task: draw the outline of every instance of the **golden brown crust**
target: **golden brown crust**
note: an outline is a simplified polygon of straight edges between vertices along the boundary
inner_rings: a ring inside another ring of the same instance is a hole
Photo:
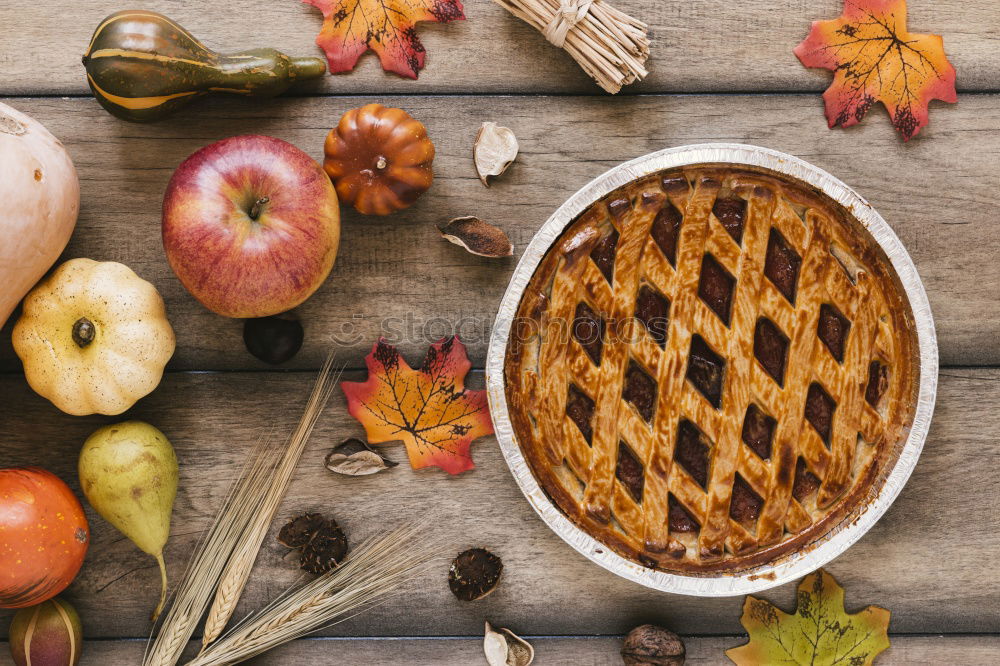
[[[878,494],[901,449],[912,420],[917,384],[916,343],[909,305],[895,273],[880,247],[850,213],[821,193],[782,176],[749,168],[705,165],[657,173],[632,182],[591,205],[550,248],[524,291],[508,345],[505,373],[509,412],[519,445],[542,489],[574,523],[621,555],[647,566],[690,574],[744,571],[806,548],[854,517]],[[760,412],[748,438],[743,424],[751,405]]]

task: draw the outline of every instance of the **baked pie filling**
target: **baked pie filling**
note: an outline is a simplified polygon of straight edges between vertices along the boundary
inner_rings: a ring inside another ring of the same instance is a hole
[[[634,181],[593,204],[569,226],[543,258],[522,297],[509,342],[505,369],[507,398],[516,438],[537,480],[556,505],[579,527],[617,552],[648,567],[690,573],[747,570],[809,546],[851,518],[877,495],[903,444],[913,417],[918,375],[913,317],[898,279],[880,247],[851,215],[824,195],[782,176],[742,167],[708,166],[670,170]]]

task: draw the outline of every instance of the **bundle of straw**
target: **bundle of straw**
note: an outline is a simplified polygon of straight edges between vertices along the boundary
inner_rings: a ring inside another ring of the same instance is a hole
[[[553,45],[565,49],[590,76],[606,91],[613,94],[619,92],[622,86],[644,78],[648,73],[644,66],[650,50],[646,24],[620,11],[603,0],[493,0],[498,4],[542,33]]]

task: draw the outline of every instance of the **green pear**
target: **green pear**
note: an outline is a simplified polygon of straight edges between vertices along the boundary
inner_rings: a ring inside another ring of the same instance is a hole
[[[169,535],[171,515],[178,484],[178,464],[174,449],[161,431],[146,422],[128,421],[99,428],[87,439],[80,454],[78,468],[81,487],[89,502],[98,513],[132,541],[143,551],[156,558],[161,574],[161,596],[153,616],[154,622],[162,610],[166,599],[167,579],[162,552]]]

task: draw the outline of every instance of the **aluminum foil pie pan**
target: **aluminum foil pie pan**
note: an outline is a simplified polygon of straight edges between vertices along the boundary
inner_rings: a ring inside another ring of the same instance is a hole
[[[697,144],[668,149],[646,155],[613,168],[591,181],[562,204],[536,233],[520,259],[501,302],[491,335],[486,368],[486,381],[489,403],[497,438],[512,475],[533,508],[556,534],[593,562],[618,575],[655,590],[697,596],[728,596],[752,593],[794,581],[831,561],[864,535],[886,511],[902,489],[915,467],[928,432],[935,403],[938,372],[938,353],[935,328],[925,290],[914,265],[902,243],[878,212],[851,188],[823,170],[793,156],[765,148],[738,144]],[[506,400],[504,374],[508,339],[523,293],[544,255],[567,227],[594,202],[627,183],[662,170],[702,164],[728,164],[760,168],[781,174],[820,190],[853,214],[883,249],[897,274],[912,311],[917,335],[919,382],[912,425],[900,453],[878,494],[849,519],[806,547],[759,567],[744,571],[691,575],[650,569],[621,556],[571,522],[540,487],[521,451],[513,429]]]

